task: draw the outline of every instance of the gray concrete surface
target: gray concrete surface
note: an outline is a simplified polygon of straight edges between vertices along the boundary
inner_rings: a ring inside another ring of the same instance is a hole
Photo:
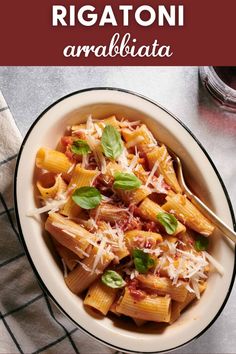
[[[198,67],[0,67],[0,87],[10,107],[22,135],[26,133],[29,127],[41,112],[54,101],[70,92],[85,88],[99,86],[113,86],[133,90],[155,100],[179,117],[191,130],[209,153],[223,179],[235,210],[236,210],[236,164],[235,160],[236,150],[236,114],[223,112],[199,84]],[[223,312],[214,324],[203,336],[174,353],[202,353],[236,353],[236,289],[235,287]]]

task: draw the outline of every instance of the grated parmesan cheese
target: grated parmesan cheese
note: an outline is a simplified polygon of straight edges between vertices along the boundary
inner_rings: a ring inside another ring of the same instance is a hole
[[[94,155],[96,162],[100,168],[102,173],[105,174],[106,172],[106,160],[101,150],[101,143],[93,137],[89,135],[88,134],[87,139],[88,144]]]
[[[99,125],[95,123],[94,126],[98,136],[98,138],[101,138],[102,136],[102,130],[99,126]]]
[[[75,246],[75,249],[78,251],[82,253],[82,255],[86,256],[84,257],[89,257],[89,254],[87,253],[83,250],[77,246]]]
[[[212,264],[219,274],[223,276],[224,274],[224,268],[214,257],[213,259],[213,255],[212,257],[208,252],[204,251],[204,253],[209,262]]]
[[[81,167],[85,169],[87,166],[89,161],[88,156],[89,155],[85,154],[82,156],[82,160]]]
[[[79,263],[85,271],[92,273],[101,274],[102,272],[96,269],[93,271],[92,268],[88,267],[87,265],[82,262],[78,260],[74,260],[77,262],[75,263]]]
[[[87,119],[86,125],[86,129],[88,134],[92,134],[93,133],[95,129],[94,124],[92,119],[92,115],[89,115]]]
[[[72,237],[76,238],[77,234],[78,234],[78,230],[74,227],[70,225],[62,223],[58,221],[54,221],[53,220],[52,225],[60,229],[64,232],[71,236]],[[81,234],[78,236],[83,237],[83,235]]]
[[[101,260],[103,253],[105,250],[105,248],[107,241],[105,237],[102,237],[102,239],[97,251],[97,253],[95,257],[92,269],[92,273],[94,272],[97,266]]]
[[[129,166],[129,170],[132,172],[134,170],[138,163],[139,156],[135,155],[131,161]]]
[[[68,199],[65,199],[63,196],[63,199],[57,200],[47,201],[45,206],[38,208],[36,208],[28,212],[26,215],[31,217],[34,216],[47,212],[53,212],[57,211],[66,203]]]
[[[67,267],[63,258],[61,258],[61,260],[63,267],[63,273],[65,279],[68,275],[67,268]]]
[[[146,132],[148,135],[154,146],[158,145],[157,144],[157,141],[156,140],[149,129],[147,127]]]
[[[135,269],[133,269],[130,274],[130,279],[132,280],[138,276],[139,274],[139,272]]]
[[[156,161],[147,179],[145,186],[148,186],[152,179],[159,166],[159,162],[157,161]]]
[[[76,164],[75,163],[71,165],[67,172],[67,174],[70,174],[73,170]]]
[[[192,280],[191,278],[191,283],[195,294],[198,300],[200,299],[200,295],[199,286],[197,281],[194,277]]]
[[[121,154],[118,158],[117,161],[118,163],[121,167],[124,172],[130,172],[128,160],[127,156],[128,154],[127,150],[124,146]]]
[[[177,248],[178,243],[172,243],[166,240],[157,246],[168,248],[164,253],[164,251],[157,253],[158,260],[157,265],[154,270],[154,275],[162,269],[166,271],[173,284],[176,285],[179,283],[179,276],[185,280],[186,287],[189,292],[194,292],[198,299],[200,295],[198,284],[199,280],[204,280],[208,277],[205,273],[205,268],[208,264],[204,252],[197,253],[192,250],[188,251],[184,251]],[[178,260],[178,262],[175,261]]]
[[[151,181],[151,183],[154,188],[158,193],[162,193],[167,194],[167,190],[163,187],[164,178],[163,175],[160,175],[157,179],[154,175],[155,179],[156,180]]]

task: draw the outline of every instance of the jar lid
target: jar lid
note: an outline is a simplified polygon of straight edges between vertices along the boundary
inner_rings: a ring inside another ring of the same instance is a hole
[[[220,104],[222,107],[231,111],[236,111],[236,89],[233,88],[226,84],[219,76],[217,72],[219,70],[220,72],[220,67],[216,67],[219,69],[216,71],[213,66],[203,66],[205,67],[200,67],[199,71],[201,80],[203,84],[211,94]],[[236,80],[236,70],[231,70],[231,74],[235,74],[235,82]],[[230,72],[230,68],[232,69],[236,69],[236,67],[228,67]]]

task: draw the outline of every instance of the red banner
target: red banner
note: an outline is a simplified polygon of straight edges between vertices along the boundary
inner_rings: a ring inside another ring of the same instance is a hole
[[[110,1],[96,0],[79,1],[45,0],[40,1],[32,0],[24,0],[18,1],[2,0],[0,4],[0,24],[1,42],[0,65],[146,65],[236,65],[236,53],[234,44],[236,4],[235,0],[181,0],[144,1],[140,0],[116,0]],[[89,5],[93,8],[82,8]]]

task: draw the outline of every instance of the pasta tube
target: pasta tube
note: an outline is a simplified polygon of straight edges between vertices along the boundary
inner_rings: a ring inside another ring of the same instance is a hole
[[[173,301],[172,304],[170,321],[169,323],[171,324],[176,321],[179,317],[181,312],[195,299],[196,299],[196,297],[195,293],[192,293],[188,292],[184,302],[179,303],[181,302]],[[204,292],[206,288],[206,282],[202,284],[199,284],[199,289],[200,293]]]
[[[136,248],[148,248],[153,249],[157,247],[158,243],[162,242],[163,240],[162,236],[158,233],[151,232],[147,231],[136,230],[132,230],[125,233],[125,239],[126,245],[129,250]]]
[[[154,141],[154,138],[153,138],[151,133],[147,127],[143,124],[138,128],[136,130],[132,131],[129,129],[125,128],[121,130],[122,134],[123,137],[126,142],[126,143],[130,144],[131,141],[134,141],[134,145],[144,148],[145,147],[148,145],[153,145]]]
[[[136,176],[141,180],[144,185],[145,185],[146,182],[148,177],[148,173],[145,170],[141,164],[138,164],[134,171],[133,171]]]
[[[122,168],[119,164],[118,166],[118,163],[111,161],[107,164],[106,170],[106,174],[109,176],[115,176],[113,175],[117,172],[122,172]]]
[[[143,276],[145,275],[138,274],[137,278],[140,282],[142,287],[154,290],[160,295],[170,295],[171,299],[181,302],[184,302],[186,299],[188,291],[184,285],[184,283],[178,287],[172,284],[172,282],[169,278],[161,277],[150,274]]]
[[[105,253],[98,263],[95,270],[93,271],[94,262],[96,261],[96,256],[98,251],[98,247],[94,247],[91,252],[89,257],[84,259],[81,265],[78,265],[75,269],[71,271],[65,279],[66,284],[73,293],[78,294],[89,287],[98,277],[99,274],[103,272],[103,270],[107,267],[114,257],[112,253],[105,252]]]
[[[112,204],[107,203],[99,205],[96,209],[91,210],[90,215],[98,220],[100,220],[100,219],[106,222],[109,222],[114,223],[120,220],[121,219],[127,219],[128,215],[124,208],[121,208]]]
[[[214,230],[214,227],[208,219],[189,201],[185,195],[177,194],[167,195],[166,199],[167,201],[162,207],[164,210],[169,211],[171,210],[176,216],[180,220],[190,228],[206,236],[211,235]]]
[[[164,179],[166,182],[175,192],[180,193],[182,192],[181,188],[178,182],[170,155],[169,155],[165,145],[160,146],[162,147],[156,147],[152,149],[152,151],[147,153],[147,157],[149,165],[149,168],[152,169],[157,160],[159,164],[158,168],[161,175],[163,175]]]
[[[117,247],[113,246],[113,252],[118,259],[120,260],[124,258],[129,255],[129,252],[126,246],[122,241],[120,246],[119,244],[119,240],[117,240]],[[106,232],[106,233],[106,237],[110,240],[114,242],[113,235],[109,232],[109,228],[110,229],[107,223],[103,221],[99,221],[99,223],[98,232],[102,232],[100,233]]]
[[[50,172],[57,173],[62,173],[67,174],[69,170],[70,171],[72,167],[72,163],[69,160],[64,153],[54,150],[47,148],[41,147],[38,151],[36,157],[36,166],[39,168],[44,169]]]
[[[165,212],[165,210],[156,203],[149,199],[150,198],[145,198],[141,203],[138,208],[140,214],[144,219],[156,222],[160,227],[162,227],[157,218],[158,213],[163,212]],[[186,227],[178,221],[177,229],[176,230],[173,234],[173,236],[186,231]]]
[[[67,189],[67,185],[60,175],[56,176],[54,175],[50,177],[54,180],[52,182],[53,184],[52,185],[45,183],[44,179],[48,177],[44,175],[48,175],[48,172],[47,174],[43,174],[41,179],[37,181],[36,185],[43,199],[54,199],[56,196],[57,195],[65,193],[66,189]]]
[[[109,312],[113,313],[114,314],[119,317],[121,316],[121,314],[117,312],[116,307],[118,303],[118,300],[115,300],[111,306],[109,310]]]
[[[110,125],[116,128],[117,129],[119,129],[119,124],[118,120],[117,120],[115,115],[113,115],[109,117],[101,120],[96,121],[96,125],[97,123],[98,125],[102,130],[106,125]]]
[[[171,298],[168,296],[163,297],[163,296],[152,297],[147,295],[144,299],[138,301],[133,298],[128,288],[126,288],[124,295],[120,302],[116,308],[118,312],[133,318],[150,321],[161,322],[169,322],[171,313]]]
[[[102,283],[101,279],[99,279],[96,281],[90,286],[86,296],[84,300],[84,305],[90,306],[91,307],[95,309],[104,315],[106,315],[110,309],[110,308],[116,297],[116,296],[118,289],[111,288]]]
[[[94,240],[94,235],[92,234],[76,223],[70,220],[65,218],[61,215],[57,213],[50,213],[47,220],[45,224],[45,228],[56,240],[58,242],[76,254],[83,259],[86,254],[86,250],[89,245],[89,240]]]
[[[58,242],[54,239],[53,238],[53,242],[57,251],[60,256],[64,261],[69,270],[72,271],[78,263],[79,257],[73,252],[69,249],[63,246]]]
[[[71,192],[72,193],[75,189],[86,186],[90,186],[91,185],[93,181],[99,173],[97,170],[87,170],[83,168],[78,164],[75,168],[72,175],[68,188]],[[75,204],[71,197],[70,197],[67,202],[64,206],[61,212],[63,215],[70,216],[70,217],[77,216],[81,210],[79,206]]]
[[[101,119],[93,121],[94,126],[98,126],[98,129],[103,129],[107,125],[111,125],[118,129],[119,129],[119,123],[117,120],[115,115],[113,115],[109,117],[104,119]],[[82,132],[87,130],[87,124],[80,124],[76,125],[73,125],[71,128],[73,133],[81,130]],[[92,134],[96,132],[96,127],[93,133],[92,131]],[[91,132],[90,133],[91,135]]]
[[[117,188],[116,192],[119,197],[126,203],[136,205],[138,204],[149,195],[151,194],[151,193],[150,189],[144,186],[141,186],[141,187],[133,191],[125,191],[120,189],[119,191]]]

